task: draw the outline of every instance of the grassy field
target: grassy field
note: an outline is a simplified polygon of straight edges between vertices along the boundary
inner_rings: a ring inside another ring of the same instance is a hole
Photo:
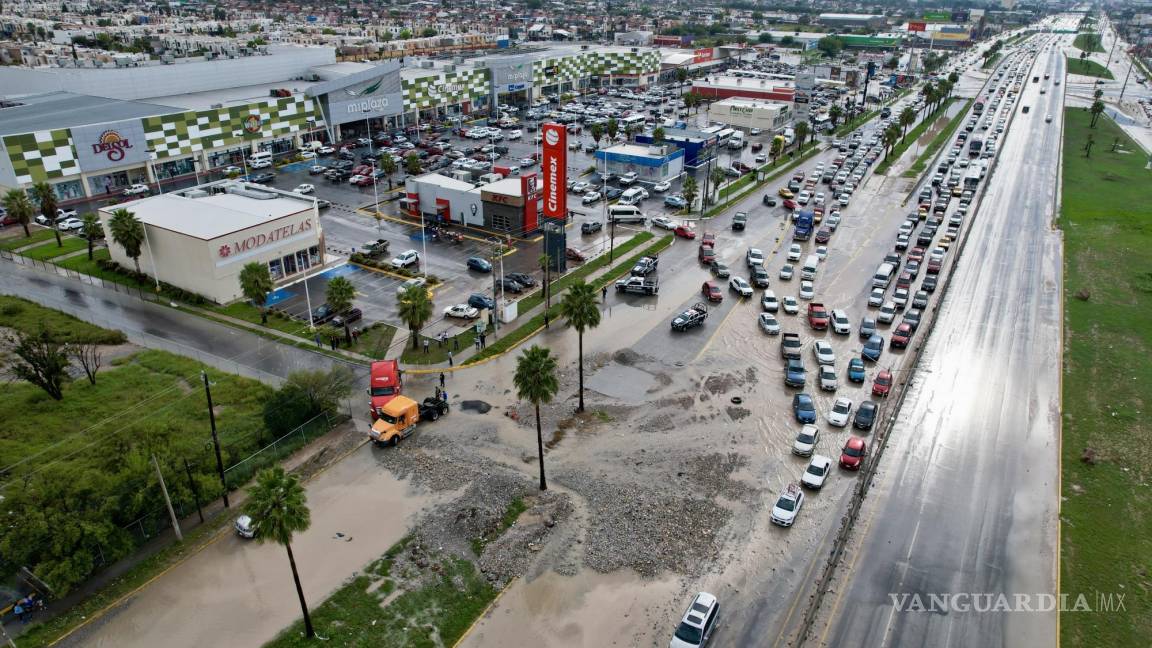
[[[53,338],[63,342],[88,342],[100,344],[120,344],[126,340],[121,331],[104,329],[80,320],[68,314],[45,307],[33,302],[14,296],[0,295],[0,326],[28,333],[35,333],[42,330],[52,333]]]
[[[407,541],[402,541],[348,582],[312,611],[311,616],[316,634],[325,639],[322,643],[333,646],[375,648],[433,648],[453,646],[498,593],[470,562],[434,551],[424,552]],[[302,620],[289,627],[276,639],[266,644],[264,648],[291,648],[317,645],[317,641],[304,639]],[[418,568],[417,560],[427,560],[428,568]]]
[[[1148,485],[1152,477],[1152,431],[1145,411],[1152,386],[1152,312],[1152,205],[1148,199],[1152,173],[1145,168],[1146,156],[1108,117],[1100,117],[1096,129],[1089,129],[1090,115],[1084,109],[1068,109],[1065,116],[1061,226],[1065,243],[1065,282],[1061,542],[1061,590],[1073,597],[1083,593],[1094,601],[1095,593],[1126,594],[1123,613],[1062,613],[1061,640],[1065,648],[1135,648],[1147,646],[1152,630],[1152,558],[1152,502]],[[1088,136],[1096,140],[1089,159],[1083,155]],[[1119,137],[1120,151],[1109,150]]]
[[[874,173],[878,175],[884,175],[887,171],[902,155],[909,148],[940,119],[947,119],[947,111],[953,102],[959,101],[958,97],[954,97],[944,102],[933,113],[927,116],[907,132],[906,136],[900,139],[888,155],[883,158],[877,165]]]
[[[53,240],[22,252],[20,255],[37,260],[46,260],[81,250],[87,249],[87,241],[81,238],[69,236],[62,236],[62,245],[60,246]]]
[[[10,226],[14,232],[19,232],[16,236],[9,238],[5,238],[0,245],[0,249],[10,251],[54,238],[54,234],[52,230],[47,229],[31,228],[31,237],[24,237],[21,226],[16,226]]]
[[[225,306],[219,306],[209,307],[215,312],[254,324],[261,325],[261,317],[259,309],[247,301],[241,300]],[[269,313],[267,324],[262,326],[307,339],[312,339],[312,335],[308,331],[307,323],[293,320],[285,316]]]
[[[1113,74],[1104,66],[1094,61],[1088,60],[1081,60],[1077,58],[1070,57],[1066,57],[1067,67],[1067,73],[1109,79],[1114,79]]]
[[[1105,52],[1101,46],[1101,38],[1100,34],[1093,32],[1085,32],[1077,35],[1073,42],[1073,46],[1083,51],[1094,52]]]
[[[362,331],[360,336],[349,350],[363,354],[373,358],[384,358],[397,331],[395,327],[378,321]]]
[[[967,99],[965,104],[948,125],[933,138],[917,158],[910,168],[903,173],[901,177],[910,178],[916,177],[923,172],[939,150],[946,144],[951,141],[955,132],[959,127],[972,101]]]
[[[982,65],[982,69],[989,69],[994,67],[1002,57],[1001,53],[997,52],[987,59]]]

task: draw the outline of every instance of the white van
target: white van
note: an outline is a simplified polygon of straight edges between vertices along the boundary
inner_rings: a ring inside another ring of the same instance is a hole
[[[815,278],[819,264],[819,257],[815,253],[807,256],[801,270],[801,278],[804,280],[813,280]]]
[[[625,190],[619,200],[619,204],[630,206],[636,205],[644,199],[645,193],[643,189],[636,187]]]
[[[272,153],[267,151],[262,151],[251,155],[248,159],[247,163],[249,167],[256,169],[272,167]]]
[[[630,223],[642,225],[646,223],[646,217],[638,207],[630,205],[615,204],[608,207],[608,221],[618,223]]]
[[[874,276],[872,283],[874,287],[885,289],[887,288],[895,271],[895,267],[890,263],[882,263],[878,268]]]
[[[730,138],[728,142],[728,148],[734,150],[742,149],[745,145],[744,133],[737,130]]]
[[[480,176],[477,180],[480,184],[490,184],[504,179],[503,175],[496,173],[487,173]]]

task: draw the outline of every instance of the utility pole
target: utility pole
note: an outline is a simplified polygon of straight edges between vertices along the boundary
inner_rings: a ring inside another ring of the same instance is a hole
[[[609,221],[610,231],[610,248],[609,263],[613,262],[614,256],[614,241],[616,221],[613,219]]]
[[[1118,108],[1122,103],[1124,95],[1126,91],[1127,84],[1134,66],[1134,61],[1129,60],[1129,67],[1124,80],[1122,87],[1121,93],[1118,99],[1117,104]]]
[[[161,470],[154,452],[152,455],[152,461],[155,468],[169,514],[174,531],[178,541],[183,541],[183,537],[179,522],[172,505]]]
[[[202,370],[202,377],[206,393],[208,409],[210,420],[211,432],[218,472],[223,490],[223,501],[226,508],[230,508],[227,485],[224,470],[214,415],[213,404],[210,388],[210,384],[206,372]]]

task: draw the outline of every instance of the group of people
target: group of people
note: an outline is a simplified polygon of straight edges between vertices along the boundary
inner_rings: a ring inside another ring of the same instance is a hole
[[[26,623],[35,611],[43,610],[45,606],[43,599],[33,594],[27,596],[18,600],[13,607],[13,612],[22,623]]]

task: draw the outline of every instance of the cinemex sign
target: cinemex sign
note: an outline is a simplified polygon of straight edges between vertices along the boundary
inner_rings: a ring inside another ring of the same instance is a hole
[[[544,211],[545,217],[559,219],[565,218],[567,214],[566,191],[566,156],[567,150],[565,125],[548,122],[542,126],[543,151],[542,168],[543,179]]]
[[[313,227],[312,218],[304,218],[302,221],[279,227],[268,232],[250,235],[219,246],[217,250],[217,256],[221,259],[228,259],[238,256],[248,256],[274,244],[284,242],[298,236],[312,233]]]

